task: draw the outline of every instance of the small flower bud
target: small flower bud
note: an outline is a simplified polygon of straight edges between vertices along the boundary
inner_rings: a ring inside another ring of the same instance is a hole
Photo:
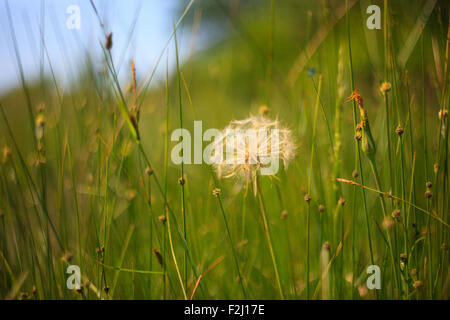
[[[426,186],[427,188],[431,188],[432,186],[432,184],[429,180],[427,183],[426,181]]]
[[[403,126],[402,128],[400,125],[398,125],[395,131],[397,135],[401,136],[404,132]]]
[[[217,188],[215,188],[212,193],[213,195],[217,197],[218,196],[220,195],[221,191],[221,189]]]
[[[323,205],[319,205],[318,209],[320,213],[321,212],[324,212],[325,210],[325,206]]]
[[[448,251],[448,245],[445,243],[444,242],[441,246],[441,249],[444,251]]]
[[[304,197],[304,199],[306,202],[310,202],[311,198],[312,197],[308,194],[307,193]]]
[[[344,206],[346,202],[344,198],[341,197],[338,201],[338,205],[342,207]]]
[[[426,198],[431,198],[432,196],[432,191],[431,190],[427,190],[425,193]]]
[[[329,242],[327,240],[323,245],[323,249],[329,251],[331,246]]]
[[[183,178],[179,178],[178,181],[179,184],[183,186],[185,183],[185,179]]]
[[[353,178],[355,178],[355,179],[359,177],[359,174],[357,170],[354,170],[352,173]]]
[[[287,210],[283,210],[281,214],[281,219],[285,220],[287,218],[288,214]]]

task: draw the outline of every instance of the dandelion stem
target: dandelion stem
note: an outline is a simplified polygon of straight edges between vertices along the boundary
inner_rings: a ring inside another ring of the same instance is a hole
[[[259,177],[257,177],[257,186],[256,186],[259,204],[260,211],[263,222],[263,226],[264,232],[268,245],[276,278],[278,288],[281,299],[284,300],[284,295],[279,275],[276,259],[273,248],[268,221],[267,222],[265,207],[263,197],[261,190],[259,181]]]

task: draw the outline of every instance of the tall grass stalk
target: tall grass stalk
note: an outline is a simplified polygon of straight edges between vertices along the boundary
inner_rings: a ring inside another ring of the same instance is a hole
[[[348,48],[349,58],[350,80],[352,93],[355,89],[353,70],[353,66],[351,40],[350,26],[349,17],[349,11],[348,0],[346,0],[346,15],[347,37]],[[370,228],[368,209],[367,206],[365,190],[363,188],[361,191],[366,224],[368,242],[370,257],[371,264],[375,265],[373,251],[372,238]],[[361,154],[359,142],[355,140],[355,172],[357,172],[360,177],[360,181],[364,186],[364,176],[361,158]],[[353,101],[353,117],[354,127],[355,133],[357,126],[357,113],[356,111],[357,107],[355,101]],[[352,192],[356,192],[356,188],[354,188]],[[376,290],[377,298],[379,293]],[[351,289],[354,290],[354,288]]]

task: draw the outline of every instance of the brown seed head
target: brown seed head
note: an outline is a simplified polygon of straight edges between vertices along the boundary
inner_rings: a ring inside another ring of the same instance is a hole
[[[416,276],[418,272],[417,269],[416,270],[415,268],[411,270],[411,274],[414,276]]]
[[[353,178],[355,178],[355,179],[359,177],[359,174],[357,170],[354,170],[352,173]]]
[[[109,50],[111,49],[113,44],[112,39],[112,32],[111,32],[106,36],[106,40],[105,47],[108,51]]]
[[[432,186],[432,184],[429,180],[427,183],[426,181],[426,186],[427,188],[431,188]]]
[[[323,249],[329,251],[331,246],[329,242],[327,240],[323,245]]]
[[[110,292],[110,288],[108,285],[103,288],[103,289],[106,294],[108,294],[109,290]]]
[[[431,198],[432,196],[432,191],[431,190],[427,190],[425,193],[426,198]]]
[[[325,210],[325,206],[321,204],[321,206],[320,204],[318,208],[319,212],[324,212]]]
[[[185,183],[185,179],[183,178],[179,178],[178,181],[179,184],[183,186]]]
[[[304,197],[304,199],[306,202],[310,202],[311,198],[312,197],[308,194],[307,193]]]
[[[422,287],[422,282],[420,280],[416,280],[415,282],[414,280],[413,287],[416,289],[418,289]]]
[[[287,218],[288,214],[287,210],[283,210],[281,214],[281,219],[283,219],[283,220]]]
[[[260,107],[259,110],[259,114],[262,116],[267,116],[269,113],[269,108],[265,105],[264,105]]]
[[[401,125],[398,125],[395,131],[397,135],[401,136],[404,132],[403,126],[402,128]]]
[[[445,243],[444,242],[441,246],[441,249],[444,251],[448,251],[448,245]]]
[[[145,173],[149,176],[153,174],[153,169],[149,167],[148,166],[145,170]]]
[[[397,209],[395,209],[392,213],[392,218],[393,218],[398,221],[400,221],[401,213],[401,211]]]
[[[220,195],[221,191],[221,189],[217,188],[215,188],[212,193],[213,195],[217,197],[218,196]]]
[[[338,205],[340,205],[342,207],[345,205],[346,201],[345,199],[341,197],[338,201]]]

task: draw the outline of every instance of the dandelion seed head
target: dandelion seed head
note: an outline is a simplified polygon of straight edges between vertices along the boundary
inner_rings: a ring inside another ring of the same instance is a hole
[[[211,156],[210,160],[216,173],[219,178],[229,178],[234,177],[242,181],[246,181],[253,180],[268,163],[281,160],[286,168],[291,160],[295,158],[296,147],[291,129],[281,126],[278,120],[273,120],[263,116],[251,116],[243,120],[233,120],[222,130],[220,135],[216,137],[212,145],[214,149],[224,151],[224,153],[216,152]],[[278,140],[272,134],[273,129],[278,132]],[[249,132],[254,132],[253,137],[248,135]]]

